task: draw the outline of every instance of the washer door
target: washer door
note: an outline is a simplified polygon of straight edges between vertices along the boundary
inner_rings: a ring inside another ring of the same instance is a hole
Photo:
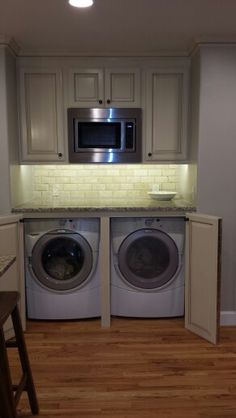
[[[162,231],[150,228],[151,229],[141,229],[130,234],[122,243],[118,252],[118,266],[125,280],[129,283],[138,288],[145,289],[157,289],[170,281],[173,277],[178,269],[179,261],[178,249],[175,243],[171,237]]]
[[[32,252],[32,269],[37,279],[47,288],[62,291],[72,289],[82,284],[88,277],[92,269],[93,263],[93,256],[91,247],[84,237],[77,233],[66,230],[62,232],[56,230],[42,236],[35,245]]]

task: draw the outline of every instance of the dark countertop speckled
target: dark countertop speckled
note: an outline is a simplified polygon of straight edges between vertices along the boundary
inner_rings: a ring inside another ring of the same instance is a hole
[[[114,212],[123,214],[131,212],[144,212],[177,213],[182,213],[195,211],[197,209],[189,203],[182,201],[161,201],[159,202],[154,202],[150,204],[146,205],[129,205],[125,207],[121,205],[113,206],[98,204],[86,206],[69,206],[63,205],[57,206],[29,204],[20,206],[12,209],[12,213],[23,213],[26,217],[28,213],[35,214],[50,214],[57,213],[74,214],[83,212],[92,214],[93,213],[99,214],[100,213],[106,213],[109,217],[109,214],[113,214]]]

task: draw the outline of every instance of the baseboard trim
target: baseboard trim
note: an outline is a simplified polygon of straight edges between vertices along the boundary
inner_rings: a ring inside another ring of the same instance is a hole
[[[220,325],[223,326],[231,326],[236,325],[236,311],[221,311],[220,318]]]

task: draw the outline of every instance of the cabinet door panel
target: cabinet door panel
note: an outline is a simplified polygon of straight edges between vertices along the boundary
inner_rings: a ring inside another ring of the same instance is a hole
[[[181,150],[181,139],[180,137],[181,131],[180,127],[181,123],[181,109],[179,109],[179,98],[182,88],[182,77],[179,75],[170,75],[161,74],[153,76],[153,112],[156,116],[153,120],[153,136],[156,140],[153,144],[153,151],[155,154],[162,153],[179,153]]]
[[[57,142],[56,115],[56,111],[55,102],[56,94],[55,75],[49,74],[26,74],[25,79],[26,114],[27,120],[28,146],[28,153],[33,154],[42,152],[49,153],[56,152],[57,148]]]
[[[17,223],[11,223],[4,225],[0,225],[0,254],[3,255],[11,255],[15,256],[17,255],[18,235]]]
[[[17,265],[15,261],[14,263],[0,278],[0,291],[19,291],[17,279]],[[4,329],[5,335],[7,338],[14,335],[13,329],[13,325],[10,317],[8,319],[4,325]]]
[[[129,107],[140,107],[140,71],[136,69],[106,69],[105,74],[105,101],[108,106],[107,101],[110,101],[111,105],[116,107],[120,107],[124,106]]]
[[[219,315],[219,296],[220,274],[220,261],[221,219],[216,217],[198,214],[187,214],[189,220],[186,226],[186,268],[185,291],[185,327],[211,342],[216,343],[218,337]]]
[[[181,70],[175,71],[159,71],[149,71],[147,75],[147,118],[146,125],[147,129],[146,152],[146,159],[156,161],[168,161],[185,160],[187,150],[186,145],[187,137],[187,115],[188,111],[187,98],[187,72]]]
[[[25,300],[24,296],[25,288],[24,290],[23,250],[23,235],[22,224],[19,230],[19,223],[10,223],[6,224],[0,225],[0,255],[11,255],[16,256],[16,260],[14,262],[10,267],[0,278],[0,291],[19,291],[21,295],[19,306],[20,310],[23,328],[25,328]],[[11,320],[8,320],[4,328],[7,337],[12,337],[14,333],[13,332],[13,328]]]
[[[85,107],[97,107],[100,105],[104,105],[103,100],[104,94],[103,69],[74,69],[70,71],[69,78],[69,94],[70,106]],[[100,100],[103,103],[99,103]]]
[[[64,154],[63,124],[62,101],[62,86],[61,75],[59,71],[25,70],[21,70],[21,91],[20,95],[21,101],[21,117],[22,139],[22,159],[26,161],[55,161],[60,160],[59,153]]]

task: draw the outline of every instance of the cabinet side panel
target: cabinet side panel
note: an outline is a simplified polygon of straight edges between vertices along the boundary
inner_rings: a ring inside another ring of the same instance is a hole
[[[18,237],[17,232],[17,226],[16,222],[11,224],[1,225],[0,228],[0,254],[3,255],[11,255],[16,256],[17,254],[17,246],[18,242],[17,241]]]
[[[19,248],[18,223],[9,223],[11,224],[1,225],[0,228],[0,255],[11,255],[16,256],[16,260],[12,265],[0,278],[0,291],[18,291],[22,294],[21,284],[21,280],[19,266],[20,262],[19,257]],[[5,334],[7,338],[13,336],[13,326],[10,318],[6,323],[4,327]],[[24,309],[24,303],[21,299],[19,305],[22,313]],[[24,293],[22,298],[24,301]],[[23,320],[23,322],[23,328],[25,325]],[[24,314],[22,318],[24,319]]]

